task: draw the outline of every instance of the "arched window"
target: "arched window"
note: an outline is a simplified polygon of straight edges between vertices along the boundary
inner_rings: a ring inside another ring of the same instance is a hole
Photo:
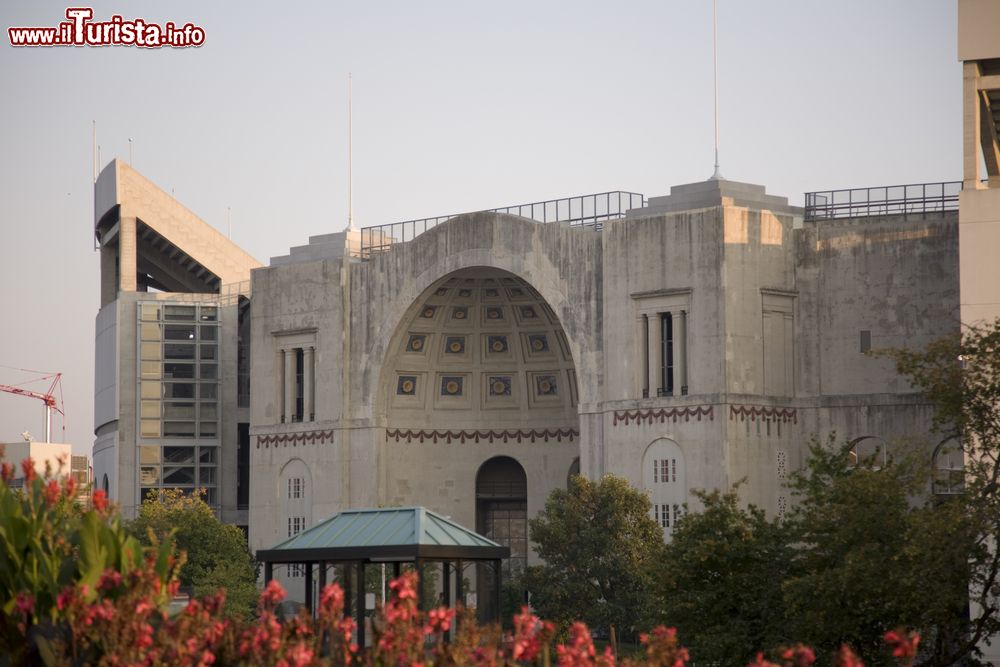
[[[301,532],[311,525],[311,475],[308,467],[301,459],[295,458],[287,462],[282,468],[279,477],[279,487],[278,491],[282,509],[283,521],[279,528],[279,535],[281,539],[289,538]],[[301,577],[304,573],[299,566],[289,566],[289,577]]]
[[[874,436],[864,436],[853,441],[849,454],[848,466],[852,468],[865,467],[875,471],[880,470],[887,465],[891,457],[888,444],[884,439]]]
[[[567,477],[567,489],[569,489],[572,478],[576,476],[580,475],[580,461],[579,457],[575,457],[573,461],[568,472]]]
[[[489,459],[481,466],[476,476],[476,514],[477,532],[503,545],[510,547],[511,557],[503,564],[507,574],[522,571],[526,567],[528,550],[527,509],[527,482],[525,470],[515,459],[503,455]]]
[[[106,494],[109,494],[109,479],[107,474],[106,473],[103,475],[102,484],[102,488]]]
[[[937,495],[950,495],[962,493],[964,489],[964,456],[962,448],[958,440],[950,439],[939,444],[932,456],[933,471],[932,492]]]
[[[648,446],[643,458],[643,486],[649,495],[652,505],[651,517],[664,529],[665,535],[669,536],[683,512],[686,501],[687,486],[683,452],[675,441],[662,437]]]

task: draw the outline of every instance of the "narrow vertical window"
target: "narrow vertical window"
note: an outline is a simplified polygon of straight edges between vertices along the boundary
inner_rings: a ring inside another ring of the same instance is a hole
[[[663,519],[662,527],[666,528],[670,528],[671,525],[669,511],[669,506],[665,504],[661,506],[661,515]]]
[[[302,347],[294,349],[295,359],[295,404],[294,408],[295,412],[294,420],[298,422],[304,421],[304,353]]]
[[[648,321],[649,316],[643,315],[641,319],[642,325],[642,335],[643,349],[642,353],[644,362],[642,366],[643,370],[643,390],[642,394],[644,398],[651,396],[651,388],[649,383],[650,373],[649,369],[652,363],[650,356],[649,326]]]
[[[663,361],[661,368],[661,390],[660,395],[672,396],[674,392],[674,370],[673,337],[673,319],[670,312],[660,314],[661,320],[661,328],[662,352],[661,357]]]

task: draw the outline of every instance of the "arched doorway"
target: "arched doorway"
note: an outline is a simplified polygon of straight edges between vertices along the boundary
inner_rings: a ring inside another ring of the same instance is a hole
[[[543,506],[548,494],[566,484],[566,472],[580,454],[576,369],[571,349],[559,318],[536,288],[520,277],[497,268],[479,266],[461,269],[439,278],[420,294],[395,326],[380,372],[379,412],[386,433],[380,453],[380,502],[392,506],[422,505],[462,523],[490,533],[513,550],[513,558],[504,564],[508,572],[525,567],[529,557],[526,518]]]
[[[497,456],[485,462],[479,469],[476,479],[476,532],[511,548],[511,557],[504,562],[505,577],[521,572],[526,567],[528,550],[527,507],[527,477],[522,466],[511,457]]]

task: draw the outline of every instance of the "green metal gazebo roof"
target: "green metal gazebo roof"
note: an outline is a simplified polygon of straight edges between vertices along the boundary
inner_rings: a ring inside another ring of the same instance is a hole
[[[256,558],[263,562],[282,562],[287,563],[317,561],[356,560],[384,561],[391,560],[414,560],[418,558],[488,560],[509,557],[509,549],[423,507],[346,510],[268,549],[259,551]]]

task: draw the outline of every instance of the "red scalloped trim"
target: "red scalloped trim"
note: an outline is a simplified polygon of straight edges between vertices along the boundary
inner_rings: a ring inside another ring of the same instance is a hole
[[[729,415],[730,421],[739,417],[740,421],[745,421],[748,417],[751,421],[755,421],[759,418],[765,422],[773,421],[784,423],[797,423],[797,410],[794,408],[781,408],[761,406],[737,405],[731,405]]]
[[[508,443],[512,441],[517,443],[555,440],[561,443],[564,439],[572,441],[579,436],[579,431],[573,429],[513,430],[495,431],[491,430],[483,431],[473,430],[473,431],[386,429],[386,442],[393,438],[396,443],[404,440],[408,443],[415,441],[422,443],[429,441],[436,444],[441,440],[449,444],[453,442],[465,443],[470,442],[476,443],[483,442],[493,443],[498,442]]]
[[[709,420],[714,420],[714,406],[690,406],[679,408],[669,408],[631,411],[627,410],[615,411],[612,425],[617,426],[620,422],[626,425],[633,423],[652,423],[657,420],[660,424],[670,419],[674,424],[682,418],[687,423],[692,417],[699,421],[705,416]]]
[[[299,444],[317,444],[332,443],[334,440],[334,430],[322,430],[320,431],[306,431],[294,433],[282,434],[260,435],[256,436],[258,450],[262,445],[266,448],[282,445],[287,447],[290,443],[293,447]]]

